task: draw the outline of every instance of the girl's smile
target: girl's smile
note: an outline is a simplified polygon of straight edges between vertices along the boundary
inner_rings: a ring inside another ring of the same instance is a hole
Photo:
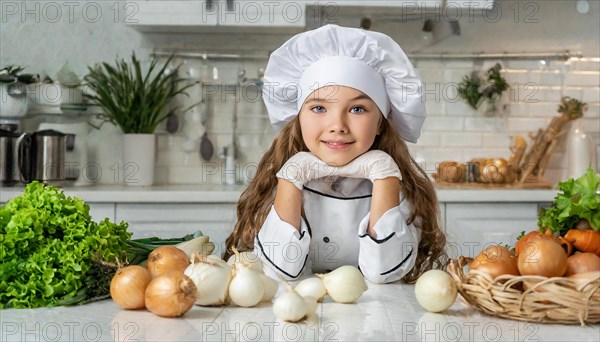
[[[356,89],[344,86],[327,86],[316,90],[308,96],[300,111],[300,122],[303,140],[310,151],[329,165],[338,166],[343,166],[370,149],[378,133],[382,115],[377,106],[368,96]]]

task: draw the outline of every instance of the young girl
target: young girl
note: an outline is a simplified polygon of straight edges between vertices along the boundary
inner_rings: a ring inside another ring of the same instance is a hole
[[[343,265],[356,265],[367,279],[378,284],[402,280],[413,283],[425,270],[442,267],[448,262],[444,249],[446,240],[438,221],[438,203],[433,186],[425,173],[410,156],[405,140],[416,143],[425,117],[424,103],[421,98],[421,80],[401,48],[389,37],[384,34],[333,25],[328,26],[296,35],[271,54],[266,70],[263,97],[273,126],[281,131],[260,162],[256,176],[241,196],[237,208],[238,222],[226,242],[225,260],[230,256],[232,247],[242,250],[254,250],[264,263],[266,272],[292,280],[317,272],[327,272]]]

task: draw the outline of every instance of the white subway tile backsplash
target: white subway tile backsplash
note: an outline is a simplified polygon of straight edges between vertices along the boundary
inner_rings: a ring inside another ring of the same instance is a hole
[[[427,114],[428,115],[438,116],[445,115],[444,106],[445,102],[443,101],[429,101],[426,99],[425,103]]]
[[[600,72],[596,71],[582,71],[580,72],[576,71],[576,72],[567,73],[565,80],[565,85],[570,86],[583,86],[596,87],[600,86]]]
[[[511,138],[507,134],[503,133],[482,133],[482,147],[485,148],[506,147],[507,148],[511,145]]]
[[[503,76],[509,84],[513,88],[515,83],[522,84],[529,82],[529,74],[527,70],[508,70],[503,72]]]
[[[585,132],[590,133],[596,133],[600,132],[600,121],[599,119],[595,119],[587,118],[584,117],[579,120],[582,120],[582,126]]]
[[[445,133],[442,138],[442,146],[447,147],[473,147],[482,145],[482,137],[481,133],[472,133],[461,132],[457,133]]]
[[[507,127],[510,132],[536,132],[539,128],[545,129],[548,125],[551,119],[541,118],[508,118],[508,127]]]
[[[420,137],[417,145],[423,147],[435,147],[440,146],[440,143],[442,134],[438,132],[423,132]]]
[[[528,117],[529,115],[530,105],[522,103],[511,103],[510,105],[510,109],[509,109],[511,118],[512,117]]]
[[[496,132],[503,129],[503,123],[501,118],[497,117],[466,117],[465,120],[465,131],[482,132]]]
[[[461,82],[465,76],[470,76],[472,71],[472,69],[468,68],[470,69],[448,69],[443,71],[443,81],[447,83],[450,83],[457,84]]]
[[[423,68],[418,68],[419,71],[423,82],[428,83],[442,82],[443,80],[443,73],[440,69],[436,68],[435,69]]]
[[[466,161],[470,160],[474,158],[488,158],[492,159],[497,158],[502,158],[507,159],[510,155],[510,151],[507,146],[505,149],[499,148],[474,149],[467,149],[463,150],[464,160]]]
[[[582,91],[582,101],[587,103],[600,102],[600,88],[596,87],[593,87],[589,88],[583,88]]]
[[[462,149],[448,149],[436,148],[434,149],[424,149],[420,151],[421,156],[428,164],[433,163],[439,163],[443,161],[447,161],[451,160],[456,161],[463,161],[464,157]]]
[[[565,87],[563,92],[563,96],[567,96],[572,98],[581,99],[582,97],[582,88],[578,87]]]
[[[585,118],[596,119],[600,119],[600,104],[588,103],[588,109],[585,113],[584,111],[584,116]]]
[[[552,117],[560,115],[557,111],[558,107],[558,102],[554,103],[549,103],[543,102],[545,103],[538,103],[529,105],[530,109],[530,116],[533,117]]]
[[[600,71],[600,60],[597,59],[596,61],[590,60],[575,60],[570,62],[570,69],[572,70],[587,71]]]
[[[563,74],[557,70],[555,71],[531,71],[529,77],[529,81],[539,86],[560,86],[563,82]]]
[[[451,117],[453,118],[438,116],[428,116],[425,121],[423,127],[423,131],[462,131],[464,127],[464,119],[461,117]]]
[[[478,115],[477,112],[464,102],[462,100],[454,102],[446,102],[444,106],[445,111],[446,115],[451,116],[474,116]]]
[[[554,102],[559,103],[561,96],[561,87],[551,87],[541,86],[536,88],[523,89],[523,100],[526,104],[528,100],[532,100],[528,103],[543,102]]]

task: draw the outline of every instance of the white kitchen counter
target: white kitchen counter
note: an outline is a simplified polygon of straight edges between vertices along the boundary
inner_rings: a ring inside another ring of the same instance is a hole
[[[369,288],[356,304],[337,304],[326,298],[325,302],[319,305],[317,316],[308,321],[296,324],[279,321],[273,316],[271,303],[252,308],[217,307],[209,308],[195,306],[182,318],[162,318],[145,311],[129,311],[120,309],[111,299],[82,306],[19,310],[1,310],[1,341],[215,341],[409,341],[597,341],[600,334],[600,324],[590,326],[543,324],[515,321],[488,316],[471,307],[459,296],[454,305],[443,314],[428,313],[417,304],[413,285],[399,284],[375,285],[369,283]]]
[[[65,193],[70,196],[76,196],[88,202],[101,203],[236,203],[245,186],[241,185],[232,185],[206,184],[204,185],[172,185],[145,187],[140,187],[117,185],[104,185],[84,187],[64,187]],[[439,202],[552,202],[557,193],[557,190],[543,190],[481,189],[437,189]],[[20,187],[0,187],[0,202],[4,202],[22,193],[24,188]]]

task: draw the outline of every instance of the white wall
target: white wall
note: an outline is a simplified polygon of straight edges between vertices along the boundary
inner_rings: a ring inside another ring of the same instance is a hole
[[[372,30],[385,32],[397,40],[407,53],[418,51],[425,53],[512,52],[543,52],[568,50],[582,52],[585,60],[553,61],[542,67],[538,61],[502,61],[507,79],[513,86],[507,109],[502,115],[486,116],[473,111],[455,98],[451,86],[474,69],[486,70],[491,64],[477,66],[471,61],[414,61],[427,85],[428,116],[420,142],[410,148],[418,160],[426,162],[426,167],[433,172],[433,165],[443,160],[467,160],[474,157],[509,157],[510,137],[546,127],[556,110],[561,95],[568,95],[589,103],[589,109],[583,120],[585,129],[599,146],[600,120],[600,1],[590,1],[591,11],[585,15],[577,13],[574,1],[496,1],[496,11],[470,18],[464,13],[460,20],[462,36],[453,36],[432,46],[425,46],[418,37],[422,21],[401,22],[392,16],[372,16]],[[112,62],[116,56],[128,57],[132,49],[140,56],[147,56],[152,46],[163,49],[208,52],[240,52],[265,56],[264,60],[214,61],[209,66],[219,68],[220,82],[233,80],[240,67],[246,69],[249,77],[255,77],[259,68],[265,66],[267,53],[281,44],[289,36],[275,33],[249,34],[225,34],[217,31],[203,34],[158,34],[143,36],[113,18],[114,11],[113,2],[80,2],[73,20],[64,15],[55,23],[44,20],[44,14],[37,23],[34,15],[8,14],[5,10],[7,1],[3,1],[0,28],[0,59],[2,65],[22,64],[31,72],[56,72],[67,59],[77,72],[84,72],[86,66],[101,61]],[[185,139],[182,133],[171,135],[160,133],[157,177],[160,183],[186,183],[221,182],[222,176],[206,174],[207,165],[198,157],[198,151],[186,152],[181,148]],[[273,137],[262,104],[241,101],[238,107],[240,115],[238,143],[244,145],[239,152],[240,167],[249,173]],[[218,150],[231,142],[231,96],[223,101],[217,95],[211,99],[208,127],[208,134]],[[551,160],[546,176],[555,182],[564,177],[566,164],[565,148],[560,146]],[[337,24],[357,27],[361,16],[342,8]],[[91,11],[99,3],[103,14],[97,22],[91,23],[92,12],[86,17],[80,11],[87,4]],[[441,26],[453,13],[448,13],[438,19]],[[200,65],[200,61],[188,59],[188,65]],[[222,161],[215,156],[211,162],[218,166]],[[200,98],[197,92],[190,101]],[[19,7],[24,2],[14,1]],[[48,14],[45,19],[55,18]]]

